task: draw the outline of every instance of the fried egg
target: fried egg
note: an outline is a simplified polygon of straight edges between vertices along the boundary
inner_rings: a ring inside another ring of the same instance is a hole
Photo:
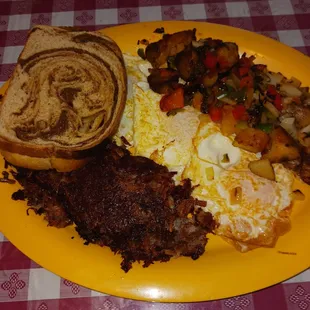
[[[125,60],[127,67],[127,72],[130,80],[129,84],[130,90],[127,101],[124,114],[118,131],[116,135],[116,141],[124,136],[131,145],[130,150],[133,155],[146,157],[150,158],[159,164],[166,166],[169,170],[177,173],[174,178],[177,183],[181,180],[181,175],[186,165],[190,160],[193,149],[192,141],[195,135],[199,125],[199,114],[193,107],[187,107],[181,112],[173,116],[168,116],[160,110],[159,102],[162,96],[152,91],[148,86],[147,79],[149,63],[138,58],[134,58],[126,56]]]
[[[276,182],[271,181],[253,174],[248,168],[248,163],[259,158],[259,154],[251,153],[235,147],[232,144],[233,137],[224,137],[216,123],[201,121],[197,134],[193,140],[194,150],[191,161],[183,172],[182,178],[190,178],[196,187],[193,193],[194,197],[208,202],[205,210],[212,213],[219,225],[215,233],[231,243],[243,252],[255,247],[262,246],[270,247],[274,245],[278,237],[289,229],[289,219],[292,189],[294,177],[292,172],[286,169],[280,164],[274,164]],[[235,196],[238,189],[238,200]]]
[[[289,230],[290,224],[289,217],[291,209],[291,196],[294,177],[292,172],[286,169],[280,164],[273,164],[277,182],[270,181],[253,174],[248,168],[249,162],[260,158],[260,154],[251,153],[232,146],[233,137],[223,136],[218,125],[210,121],[209,117],[188,106],[174,116],[168,116],[160,110],[159,102],[162,96],[152,91],[147,82],[149,63],[135,56],[124,55],[128,77],[128,95],[127,102],[118,132],[114,138],[117,143],[121,143],[121,136],[125,137],[130,144],[128,148],[133,155],[147,157],[175,172],[176,184],[189,177],[195,187],[193,197],[208,202],[204,210],[212,213],[218,224],[215,233],[233,245],[240,251],[244,252],[256,247],[272,247],[279,236]]]
[[[151,89],[144,90],[138,86],[134,90],[135,96],[134,119],[133,125],[134,137],[134,143],[135,155],[145,156],[152,159],[157,163],[165,166],[171,171],[178,172],[174,180],[178,182],[186,165],[190,160],[193,149],[192,141],[198,128],[199,122],[198,113],[191,107],[186,107],[182,112],[172,116],[168,116],[160,110],[159,103],[161,95],[155,94]]]

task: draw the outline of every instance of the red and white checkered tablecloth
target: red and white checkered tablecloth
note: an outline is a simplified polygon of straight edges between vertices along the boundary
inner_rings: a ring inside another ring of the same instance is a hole
[[[266,35],[293,47],[310,56],[310,0],[259,0],[255,1],[225,0],[202,1],[198,0],[63,0],[0,0],[0,84],[7,80],[11,74],[19,54],[25,43],[28,29],[35,24],[43,24],[69,26],[78,26],[90,30],[99,29],[113,25],[143,21],[168,20],[197,20],[230,25]],[[108,296],[85,288],[57,276],[42,268],[23,254],[16,248],[0,233],[0,310],[55,310],[152,309],[159,309],[163,310],[176,309],[185,310],[189,309],[238,310],[310,310],[310,269],[303,273],[283,283],[255,293],[224,300],[200,303],[177,304],[149,303],[130,300]]]

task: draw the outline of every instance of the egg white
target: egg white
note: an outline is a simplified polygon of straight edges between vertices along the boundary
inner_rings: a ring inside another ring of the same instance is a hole
[[[183,173],[182,178],[191,178],[196,186],[192,196],[208,202],[205,211],[210,211],[220,224],[215,233],[232,242],[240,251],[246,251],[255,246],[273,246],[278,238],[277,226],[281,225],[281,230],[287,230],[289,225],[288,216],[290,209],[292,188],[294,177],[292,172],[286,169],[280,164],[275,164],[274,168],[276,176],[276,182],[271,181],[253,174],[248,168],[248,163],[256,159],[260,156],[237,148],[232,145],[232,138],[225,137],[221,134],[218,126],[212,122],[201,122],[197,134],[193,140],[194,150],[190,163]],[[231,192],[237,187],[241,187],[242,192],[240,204],[231,204]],[[210,180],[205,170],[211,167],[214,169],[214,179]],[[229,162],[223,163],[223,154],[228,154]]]
[[[123,54],[124,59],[127,73],[127,99],[125,107],[119,127],[117,132],[113,138],[115,142],[119,145],[123,144],[121,137],[123,137],[128,141],[131,146],[129,149],[133,153],[133,141],[134,135],[133,131],[134,107],[134,100],[135,96],[134,92],[134,88],[138,84],[144,85],[148,88],[147,78],[148,70],[151,66],[149,62],[145,61],[138,57],[127,54]]]

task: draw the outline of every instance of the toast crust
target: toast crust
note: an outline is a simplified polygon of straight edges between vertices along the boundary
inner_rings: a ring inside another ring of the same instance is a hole
[[[86,164],[91,158],[79,159],[81,160],[73,159],[51,158],[33,157],[5,151],[0,151],[6,161],[13,165],[29,169],[36,170],[45,170],[54,169],[60,172],[69,172],[80,168]]]

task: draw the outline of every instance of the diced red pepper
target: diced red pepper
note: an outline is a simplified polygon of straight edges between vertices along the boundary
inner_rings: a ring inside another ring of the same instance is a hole
[[[240,67],[239,69],[239,73],[240,77],[246,76],[247,75],[249,71],[249,67]]]
[[[267,89],[267,95],[270,96],[276,96],[278,93],[274,85],[269,85]]]
[[[232,111],[232,113],[234,117],[237,121],[241,120],[246,121],[248,118],[248,114],[246,110],[245,106],[241,105],[237,105]]]
[[[281,95],[277,93],[275,97],[274,104],[276,108],[280,111],[282,111],[283,108],[282,99]]]
[[[274,98],[273,103],[276,108],[280,111],[283,109],[282,97],[281,96],[276,89],[277,88],[273,85],[269,85],[267,89],[267,95],[270,97]]]
[[[177,88],[176,90],[171,93],[167,95],[163,96],[160,102],[160,107],[161,111],[166,112],[168,112],[175,109],[179,109],[184,107],[184,92],[183,88]]]
[[[213,53],[208,51],[207,53],[206,51],[206,56],[204,60],[204,62],[205,66],[209,69],[214,69],[216,67],[217,63],[217,56]]]
[[[212,106],[211,108],[210,106],[209,113],[210,117],[213,122],[220,122],[222,120],[223,114],[223,108],[221,107]]]
[[[220,68],[229,68],[231,65],[226,57],[222,56],[219,56],[218,58],[218,62],[220,66]]]
[[[242,79],[240,81],[240,87],[241,89],[246,87],[249,88],[253,88],[254,83],[253,82],[253,78],[250,76],[244,76],[246,77],[242,77]]]

